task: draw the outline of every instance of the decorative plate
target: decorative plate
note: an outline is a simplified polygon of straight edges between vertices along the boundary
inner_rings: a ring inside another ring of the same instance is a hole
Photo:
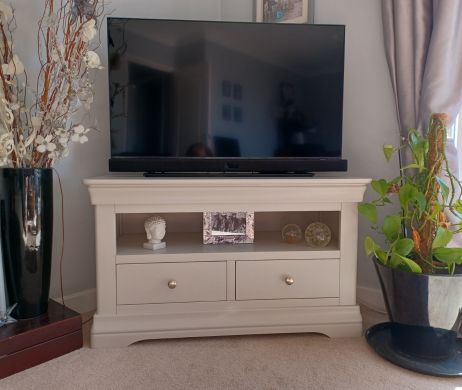
[[[305,231],[305,239],[308,245],[312,247],[325,247],[330,243],[331,239],[331,231],[329,227],[325,224],[320,222],[316,222],[309,224]]]
[[[287,243],[292,244],[299,242],[302,238],[302,232],[300,227],[296,224],[288,224],[283,227],[282,232],[282,237],[283,241]]]

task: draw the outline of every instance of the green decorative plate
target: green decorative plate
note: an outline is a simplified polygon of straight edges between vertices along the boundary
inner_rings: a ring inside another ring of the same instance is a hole
[[[326,224],[319,222],[316,222],[309,224],[305,231],[305,239],[308,245],[312,247],[323,247],[327,246],[330,242],[332,237],[330,228]]]

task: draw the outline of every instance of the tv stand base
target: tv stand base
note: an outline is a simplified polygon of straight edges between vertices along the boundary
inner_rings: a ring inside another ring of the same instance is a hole
[[[337,178],[288,178],[280,179],[256,175],[251,178],[175,178],[161,177],[151,180],[140,177],[105,177],[86,180],[95,210],[97,297],[98,306],[91,333],[93,347],[118,347],[149,339],[302,332],[317,332],[333,337],[352,337],[361,335],[362,323],[360,311],[356,301],[357,236],[358,218],[357,204],[362,201],[369,179]],[[255,213],[254,229],[255,239],[253,244],[203,245],[203,212],[250,211]],[[310,248],[304,241],[290,244],[282,240],[281,231],[286,223],[297,223],[303,229],[312,222],[323,222],[329,226],[332,236],[331,244],[322,248]],[[166,248],[156,251],[142,249],[146,239],[143,222],[148,215],[162,215],[167,222]]]

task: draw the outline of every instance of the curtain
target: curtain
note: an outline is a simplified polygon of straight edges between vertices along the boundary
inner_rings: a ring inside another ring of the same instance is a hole
[[[423,134],[427,129],[429,119],[432,113],[447,113],[450,117],[450,126],[453,124],[462,107],[462,0],[382,0],[382,10],[385,50],[396,102],[396,107],[401,136],[406,137],[409,128],[418,128]],[[452,172],[458,176],[458,160],[457,151],[453,142],[448,142],[446,152]],[[408,163],[408,156],[402,155],[403,163]],[[462,245],[462,239],[458,239],[457,245]]]
[[[425,132],[431,114],[438,112],[448,113],[453,123],[462,106],[462,0],[382,0],[382,9],[385,45],[385,50],[396,100],[397,111],[401,134],[406,135],[409,128],[418,128]]]

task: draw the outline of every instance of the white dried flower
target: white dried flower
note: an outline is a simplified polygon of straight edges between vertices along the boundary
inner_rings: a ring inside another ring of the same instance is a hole
[[[19,157],[23,157],[26,153],[26,149],[25,145],[21,142],[17,144],[16,153],[17,153]]]
[[[23,73],[25,69],[23,64],[17,54],[14,54],[12,60],[7,64],[3,64],[2,66],[2,70],[4,74],[10,76],[19,75]]]
[[[5,156],[1,157],[0,158],[0,167],[7,167],[11,165],[11,162],[9,158]]]
[[[30,135],[29,136],[24,143],[24,146],[27,147],[32,144],[36,137],[37,133],[38,132],[34,129]]]
[[[62,128],[59,128],[55,130],[55,134],[58,138],[58,142],[62,145],[64,146],[65,145],[69,142],[70,137],[68,132],[66,129]]]
[[[103,67],[101,65],[101,61],[99,56],[96,52],[92,51],[88,51],[85,56],[85,60],[87,64],[88,68],[95,69],[103,69]]]
[[[0,19],[1,21],[4,25],[10,23],[13,18],[13,10],[11,6],[3,2],[0,2]]]
[[[56,160],[67,157],[69,154],[69,150],[67,147],[63,147],[61,150],[57,149],[53,151],[48,154],[48,157],[53,160]]]
[[[39,135],[36,137],[37,151],[41,153],[45,153],[46,151],[51,152],[52,152],[56,149],[56,145],[52,142],[52,135],[48,135],[45,137],[41,136],[43,135]]]
[[[42,124],[42,117],[38,116],[34,116],[32,117],[31,118],[31,123],[33,128],[37,130],[38,128],[39,130]]]
[[[21,107],[19,103],[10,103],[9,107],[12,111],[16,111],[20,109]]]
[[[78,125],[73,128],[73,133],[71,137],[72,142],[77,142],[81,144],[85,143],[88,141],[88,137],[84,134],[89,133],[90,129],[85,129],[83,125]]]
[[[13,137],[11,133],[5,133],[0,136],[0,157],[4,157],[12,153],[14,149],[14,142]]]
[[[54,131],[55,133],[58,137],[61,136],[65,136],[69,133],[68,132],[66,129],[62,128],[58,128]]]
[[[14,122],[14,116],[12,111],[9,107],[9,102],[3,97],[1,98],[0,111],[0,122],[8,127],[10,125]],[[9,130],[4,129],[7,131]]]
[[[14,116],[12,111],[4,102],[4,105],[2,109],[0,109],[0,113],[1,119],[5,124],[10,125],[14,122]]]
[[[82,40],[85,42],[89,42],[96,36],[97,32],[96,28],[95,26],[96,22],[94,19],[90,19],[82,25]]]

